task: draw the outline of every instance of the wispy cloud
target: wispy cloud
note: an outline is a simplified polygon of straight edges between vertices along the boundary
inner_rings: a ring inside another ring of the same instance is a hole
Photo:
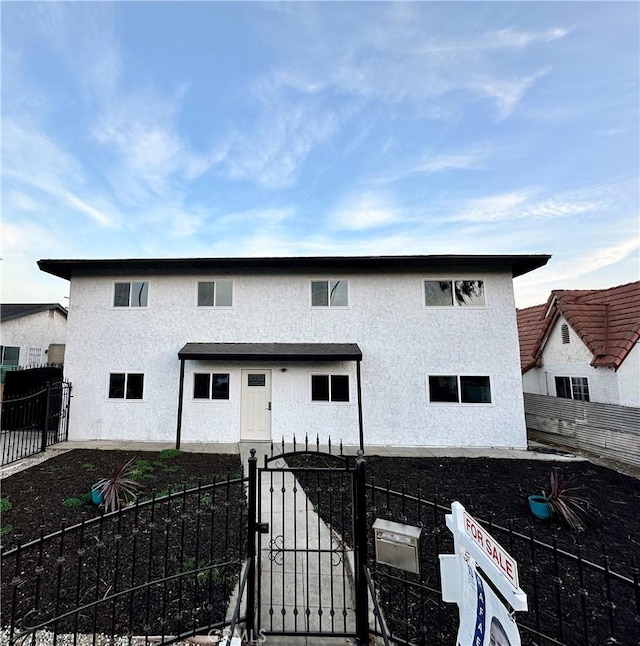
[[[451,215],[447,220],[457,222],[466,222],[489,223],[507,220],[528,219],[548,219],[559,218],[592,212],[600,207],[601,203],[585,196],[578,196],[570,194],[565,194],[548,197],[544,196],[541,190],[533,188],[513,191],[470,200]]]
[[[401,212],[393,203],[389,197],[376,193],[366,192],[347,197],[343,203],[339,205],[330,217],[330,223],[334,228],[356,231],[385,227],[402,222]]]

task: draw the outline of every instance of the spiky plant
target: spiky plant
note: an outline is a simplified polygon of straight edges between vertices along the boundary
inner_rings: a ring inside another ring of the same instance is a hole
[[[558,467],[551,470],[550,479],[550,491],[548,495],[543,493],[551,509],[553,515],[558,516],[572,528],[577,530],[584,529],[586,524],[584,518],[589,507],[589,501],[581,496],[576,494],[584,489],[582,486],[575,486],[573,478],[563,478],[559,472]]]
[[[115,465],[109,477],[100,479],[94,486],[101,496],[106,512],[114,511],[134,497],[140,487],[140,483],[130,477],[133,469],[134,457],[128,461]]]

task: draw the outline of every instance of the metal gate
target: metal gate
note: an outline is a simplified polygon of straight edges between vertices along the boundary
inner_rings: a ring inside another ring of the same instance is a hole
[[[2,466],[23,458],[45,451],[47,447],[67,439],[69,410],[71,394],[71,383],[63,381],[46,385],[37,392],[24,396],[4,400],[1,405],[1,424],[0,461]]]
[[[253,449],[249,461],[249,569],[247,583],[247,629],[250,636],[266,635],[353,638],[359,643],[368,643],[368,601],[366,577],[366,522],[365,459],[304,449],[266,458],[260,467]],[[314,491],[315,507],[306,495]]]

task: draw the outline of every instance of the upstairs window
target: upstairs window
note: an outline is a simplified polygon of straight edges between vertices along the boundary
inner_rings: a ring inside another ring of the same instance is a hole
[[[485,307],[485,294],[484,281],[480,280],[424,280],[424,295],[426,307],[456,307],[460,306],[473,307]]]
[[[233,282],[228,280],[218,280],[216,281],[200,281],[197,285],[197,303],[198,307],[231,307],[233,303]]]
[[[119,282],[115,283],[114,294],[114,307],[147,307],[148,297],[148,282]]]
[[[19,365],[19,358],[20,348],[13,346],[0,346],[0,356],[1,360],[0,363],[3,365]]]
[[[435,403],[471,403],[476,404],[481,403],[491,404],[491,397],[490,378],[486,376],[435,375],[428,378],[429,386],[429,401]]]
[[[139,400],[143,399],[144,374],[140,373],[111,373],[109,381],[109,399],[130,399]]]
[[[196,373],[194,376],[194,399],[206,399],[229,400],[229,373]]]
[[[578,377],[555,377],[556,396],[562,398],[566,398],[590,402],[588,378]]]
[[[564,323],[561,326],[561,334],[562,344],[568,344],[570,343],[570,339],[569,330],[568,324]]]
[[[312,307],[348,307],[348,281],[344,280],[325,280],[323,281],[311,281],[311,303]]]
[[[312,401],[338,402],[349,402],[349,375],[311,375],[311,397]]]

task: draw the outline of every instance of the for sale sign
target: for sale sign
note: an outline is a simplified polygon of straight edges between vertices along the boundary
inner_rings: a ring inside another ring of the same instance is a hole
[[[514,558],[510,556],[506,550],[500,546],[498,542],[465,511],[463,513],[465,533],[477,543],[490,560],[494,567],[498,569],[507,579],[515,589],[519,588],[517,564]]]

